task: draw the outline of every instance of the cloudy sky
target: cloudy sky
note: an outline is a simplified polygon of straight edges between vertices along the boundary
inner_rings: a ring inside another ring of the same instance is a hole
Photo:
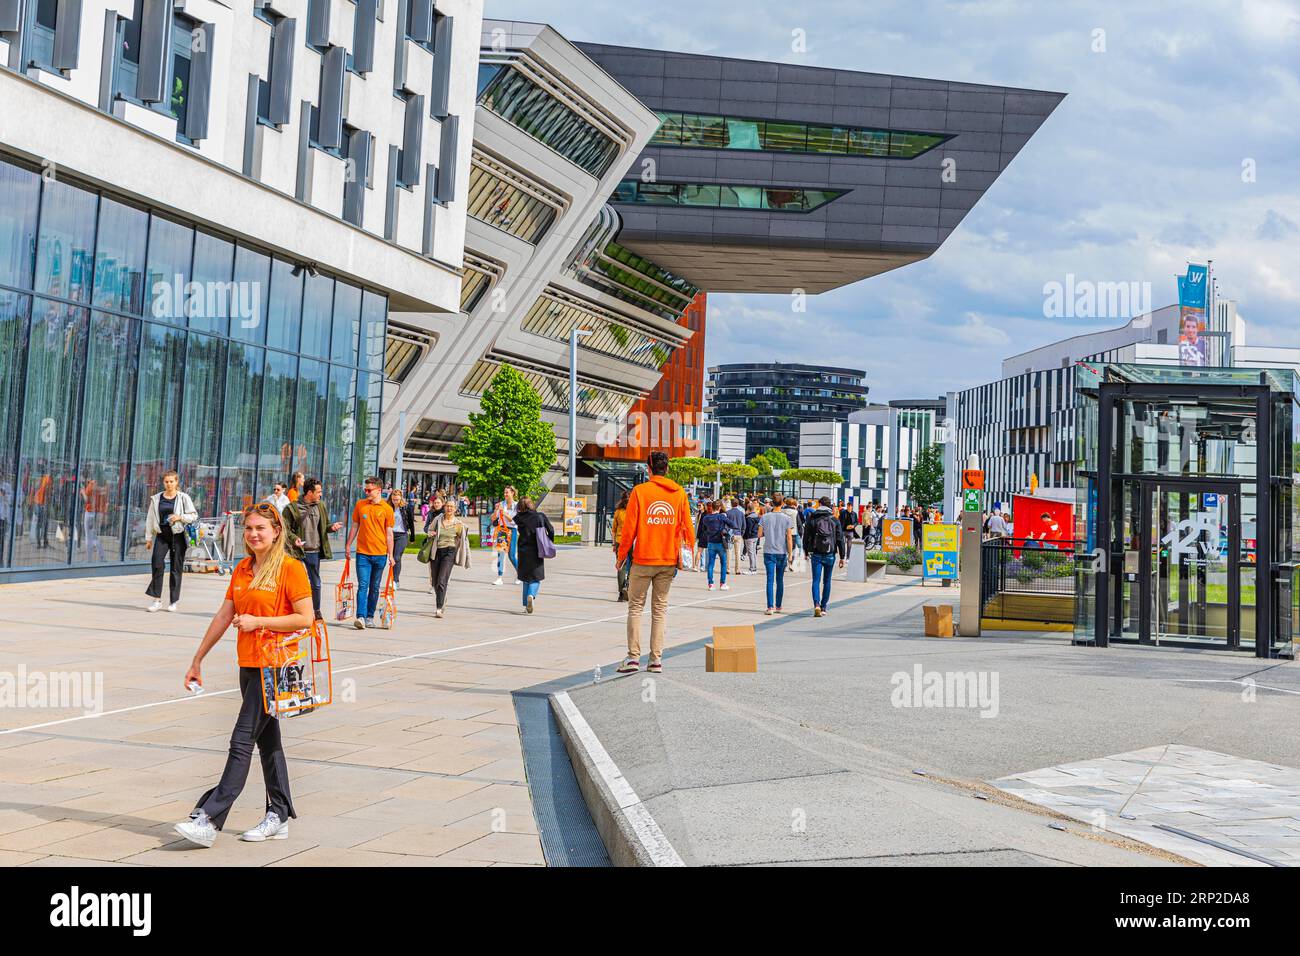
[[[787,296],[711,295],[707,321],[707,363],[774,359],[778,353],[758,330],[786,329],[779,355],[798,359],[865,368],[874,400],[931,395],[996,379],[1004,356],[1118,321],[1044,318],[1044,284],[1075,280],[1150,283],[1154,307],[1176,302],[1175,276],[1191,261],[1213,260],[1221,296],[1234,298],[1249,324],[1249,344],[1300,346],[1300,0],[809,0],[796,4],[766,0],[661,0],[646,5],[607,0],[487,0],[487,16],[544,21],[572,39],[1065,92],[1069,95],[936,255],[928,260],[809,299],[806,313],[793,315]],[[806,31],[806,53],[790,52],[795,29]]]

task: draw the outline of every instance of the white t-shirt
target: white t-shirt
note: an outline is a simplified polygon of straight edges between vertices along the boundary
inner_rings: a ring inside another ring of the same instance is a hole
[[[515,518],[518,508],[518,501],[510,504],[503,500],[499,502],[499,506],[504,514],[506,519],[505,526],[512,529],[516,528]]]

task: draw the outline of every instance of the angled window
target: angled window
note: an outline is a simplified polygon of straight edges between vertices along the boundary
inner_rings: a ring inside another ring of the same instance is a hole
[[[610,198],[612,202],[713,208],[752,209],[804,213],[810,212],[844,195],[847,190],[770,186],[729,185],[721,184],[649,183],[636,180],[623,180]]]
[[[649,145],[677,147],[883,157],[888,158],[914,159],[952,138],[950,134],[929,133],[878,128],[861,128],[724,116],[659,111],[660,125]]]

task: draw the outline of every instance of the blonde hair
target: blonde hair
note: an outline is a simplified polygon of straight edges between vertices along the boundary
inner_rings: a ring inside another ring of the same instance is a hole
[[[277,532],[275,539],[258,566],[256,556],[249,554],[250,569],[256,565],[257,570],[249,586],[252,590],[274,591],[278,589],[280,577],[286,555],[283,522],[280,512],[271,504],[263,502],[244,508],[243,516],[246,522],[250,516],[255,514],[270,521]]]

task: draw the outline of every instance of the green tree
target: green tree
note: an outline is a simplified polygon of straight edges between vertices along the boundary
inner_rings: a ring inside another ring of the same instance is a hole
[[[790,481],[813,485],[813,496],[816,497],[818,486],[837,487],[843,483],[843,478],[840,473],[828,470],[809,468],[796,468],[783,472],[781,481]]]
[[[683,457],[670,459],[667,477],[681,485],[685,486],[698,479],[712,480],[718,466],[715,460],[703,458]]]
[[[929,507],[942,500],[944,492],[944,475],[943,446],[933,442],[921,450],[909,474],[908,491],[912,500],[921,507]]]
[[[556,461],[556,441],[553,426],[540,418],[541,397],[533,386],[509,364],[504,363],[480,398],[481,411],[469,414],[470,424],[461,443],[448,456],[458,466],[460,479],[467,483],[472,494],[497,499],[508,484],[527,492]]]
[[[766,458],[772,468],[778,470],[784,470],[792,467],[792,464],[785,452],[776,448],[769,448],[761,453],[762,457]]]
[[[757,474],[765,476],[772,474],[773,466],[768,457],[764,454],[756,454],[749,462],[750,466],[754,468]]]

